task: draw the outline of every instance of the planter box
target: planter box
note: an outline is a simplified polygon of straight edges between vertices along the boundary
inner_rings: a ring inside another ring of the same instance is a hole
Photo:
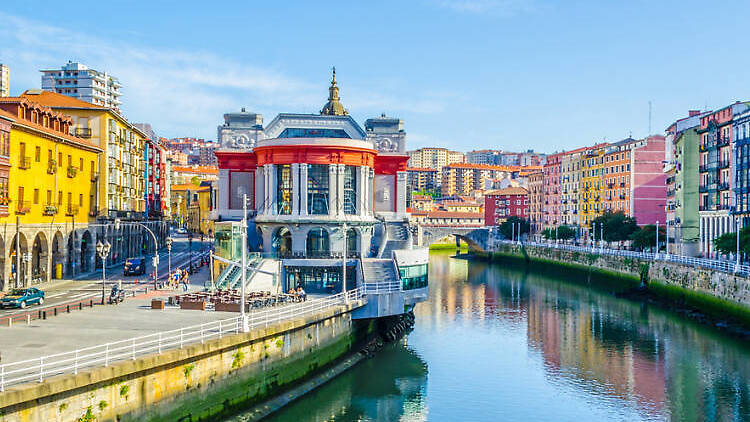
[[[215,308],[215,311],[220,312],[240,312],[240,304],[238,303],[224,302],[218,302],[214,304]]]
[[[163,299],[152,299],[151,303],[151,307],[152,309],[163,310],[165,309],[165,303]]]
[[[180,307],[181,309],[190,310],[200,310],[202,311],[206,309],[206,302],[202,301],[198,302],[191,302],[181,301],[180,303]]]

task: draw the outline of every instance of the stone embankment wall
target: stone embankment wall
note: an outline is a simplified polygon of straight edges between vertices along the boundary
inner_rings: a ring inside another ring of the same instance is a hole
[[[670,262],[658,261],[649,261],[619,256],[603,255],[551,248],[502,244],[497,244],[492,255],[539,263],[546,263],[579,269],[588,269],[604,275],[611,274],[623,279],[629,284],[637,285],[642,279],[648,284],[649,288],[668,295],[681,295],[687,293],[693,293],[710,298],[719,299],[737,307],[735,310],[744,311],[750,314],[750,279],[732,274]],[[488,255],[483,252],[474,252],[480,255]]]
[[[194,421],[215,420],[281,392],[282,387],[300,380],[348,353],[359,339],[374,329],[374,323],[351,320],[351,307],[330,309],[308,317],[283,322],[264,328],[186,346],[182,349],[173,350],[72,375],[59,376],[45,381],[12,388],[0,394],[0,422],[95,421]]]

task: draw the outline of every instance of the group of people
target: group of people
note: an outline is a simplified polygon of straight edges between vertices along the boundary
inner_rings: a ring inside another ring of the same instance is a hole
[[[182,286],[183,290],[186,291],[188,290],[189,280],[189,274],[187,270],[178,268],[170,274],[167,280],[167,287],[172,289],[176,289],[180,286]]]
[[[305,301],[306,299],[306,293],[303,288],[301,284],[298,284],[296,290],[294,288],[290,288],[288,294],[289,295],[293,297],[296,301]]]

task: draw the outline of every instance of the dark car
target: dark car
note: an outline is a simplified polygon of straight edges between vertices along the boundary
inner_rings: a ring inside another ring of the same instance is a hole
[[[146,273],[146,259],[142,257],[137,258],[131,258],[127,259],[124,265],[124,276],[133,275],[142,275]]]
[[[23,309],[28,305],[35,303],[41,305],[44,301],[44,293],[41,289],[33,288],[17,289],[12,290],[0,300],[0,307],[4,308],[7,307],[15,307]]]

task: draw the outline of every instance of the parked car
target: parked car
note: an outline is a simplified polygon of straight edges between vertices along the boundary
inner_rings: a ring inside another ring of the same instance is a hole
[[[11,307],[15,307],[23,309],[32,304],[43,304],[45,293],[40,289],[32,287],[33,288],[17,289],[12,290],[0,300],[0,308]]]
[[[137,258],[128,258],[124,265],[124,270],[123,274],[126,276],[131,275],[142,275],[146,273],[146,259],[143,257],[139,257]]]
[[[187,234],[187,232],[186,228],[182,227],[181,227],[177,229],[177,233],[180,234]]]

